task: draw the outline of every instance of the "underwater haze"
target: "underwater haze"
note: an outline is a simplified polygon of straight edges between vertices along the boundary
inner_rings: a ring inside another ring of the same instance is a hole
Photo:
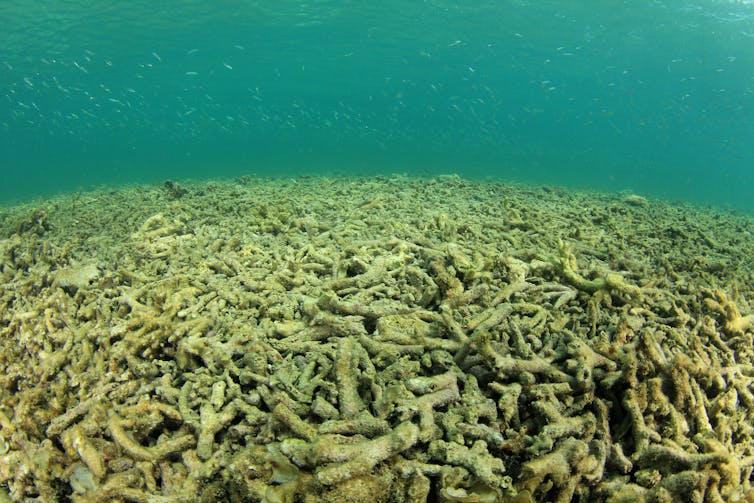
[[[749,1],[612,1],[592,2],[483,0],[466,2],[389,0],[85,2],[3,0],[0,7],[0,201],[11,201],[92,186],[245,175],[402,173],[421,176],[452,172],[471,178],[491,176],[505,180],[635,193],[754,210],[754,6]]]

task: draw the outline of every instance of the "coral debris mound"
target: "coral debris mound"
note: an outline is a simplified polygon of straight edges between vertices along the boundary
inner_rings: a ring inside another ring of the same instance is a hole
[[[753,289],[754,223],[750,217],[623,195],[583,194],[550,187],[523,187],[447,176],[434,179],[243,178],[233,181],[109,189],[0,209],[0,498],[16,501],[381,501],[493,502],[498,501],[754,501],[754,317],[748,304]]]

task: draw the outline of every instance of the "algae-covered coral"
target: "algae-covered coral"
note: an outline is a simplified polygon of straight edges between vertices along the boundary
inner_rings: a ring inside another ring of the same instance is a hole
[[[754,222],[747,217],[640,199],[465,181],[453,176],[424,180],[396,177],[354,180],[313,178],[184,184],[180,199],[158,187],[106,190],[0,209],[0,497],[17,501],[442,501],[446,502],[543,501],[752,501],[754,497],[754,316],[747,302],[754,288]]]

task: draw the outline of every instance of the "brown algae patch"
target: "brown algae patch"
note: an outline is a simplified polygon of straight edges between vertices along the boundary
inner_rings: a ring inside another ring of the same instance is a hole
[[[390,178],[341,179],[337,178],[257,179],[118,189],[66,196],[0,210],[0,498],[16,501],[395,501],[489,502],[502,501],[751,501],[754,497],[754,315],[747,301],[754,295],[754,221],[749,217],[654,201],[635,195],[603,195],[468,181],[452,176],[434,179]]]

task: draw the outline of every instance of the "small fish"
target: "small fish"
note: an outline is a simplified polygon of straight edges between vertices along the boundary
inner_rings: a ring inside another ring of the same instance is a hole
[[[239,50],[244,50],[246,49],[242,46],[238,44],[235,44],[234,47],[235,48]]]
[[[188,51],[187,54],[190,55],[196,54],[198,51],[198,49],[192,49]]]
[[[228,69],[231,70],[233,69],[233,67],[227,63],[223,62],[223,66]]]
[[[152,52],[152,55],[156,58],[154,59],[158,59],[156,60],[160,62],[162,61],[160,56],[156,52]]]
[[[185,72],[185,75],[190,76],[194,76],[198,75],[198,73],[194,71],[189,71]]]
[[[449,43],[447,47],[454,47],[462,44],[464,42],[460,40],[456,40],[450,43]]]

